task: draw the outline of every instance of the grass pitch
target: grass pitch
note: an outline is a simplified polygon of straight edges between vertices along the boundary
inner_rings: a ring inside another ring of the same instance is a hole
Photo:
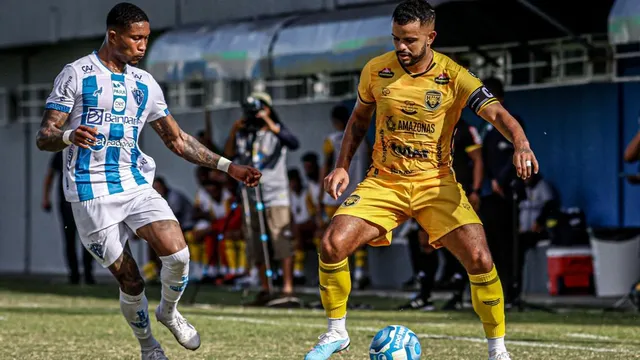
[[[0,359],[139,359],[139,347],[119,311],[117,286],[112,284],[89,287],[75,287],[52,283],[0,280]],[[280,360],[301,359],[325,328],[326,322],[323,312],[311,310],[289,310],[246,308],[236,305],[242,301],[240,293],[204,287],[198,297],[198,305],[181,305],[180,310],[201,333],[202,347],[195,352],[184,350],[161,324],[153,321],[152,328],[156,337],[162,344],[168,357],[172,359],[275,359]],[[514,360],[579,359],[640,359],[640,316],[633,314],[590,312],[576,310],[557,314],[533,312],[507,314],[507,346]],[[348,326],[352,342],[351,351],[337,358],[344,360],[368,360],[368,346],[374,333],[388,324],[406,325],[420,336],[423,352],[422,359],[474,360],[488,358],[481,326],[474,313],[469,311],[451,313],[443,312],[428,313],[393,311],[399,300],[359,299],[353,300],[374,304],[377,310],[358,310],[349,313]],[[160,291],[159,287],[148,287],[151,315],[157,305]],[[189,300],[193,285],[182,300]]]

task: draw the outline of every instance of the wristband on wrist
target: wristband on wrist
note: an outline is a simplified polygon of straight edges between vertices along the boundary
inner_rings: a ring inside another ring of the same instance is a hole
[[[223,157],[220,157],[219,161],[218,159],[217,169],[225,172],[226,173],[227,173],[230,165],[231,165],[231,161],[230,160]]]
[[[71,145],[72,143],[70,139],[71,133],[72,135],[73,130],[66,130],[63,134],[62,138],[63,142],[67,145]]]

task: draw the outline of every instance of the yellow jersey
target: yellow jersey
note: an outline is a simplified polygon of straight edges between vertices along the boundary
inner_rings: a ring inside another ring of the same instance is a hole
[[[362,71],[358,88],[358,98],[363,104],[376,104],[376,137],[373,152],[374,175],[381,173],[409,176],[420,176],[433,177],[450,172],[452,161],[452,140],[455,127],[465,106],[469,107],[478,114],[487,106],[498,101],[484,86],[476,76],[443,54],[433,51],[433,60],[427,71],[419,74],[410,74],[401,64],[397,58],[396,53],[392,51],[372,59],[365,66]]]

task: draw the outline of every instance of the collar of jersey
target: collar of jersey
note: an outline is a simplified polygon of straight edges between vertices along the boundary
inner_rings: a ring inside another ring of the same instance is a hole
[[[93,54],[97,60],[98,64],[102,67],[107,71],[113,74],[116,74],[104,64],[100,58],[99,59],[98,53],[95,49],[93,52]],[[127,70],[128,66],[126,63],[125,66],[123,70],[123,75],[127,73]]]
[[[414,78],[416,78],[422,76],[426,74],[433,69],[436,65],[436,58],[435,60],[436,53],[432,50],[431,50],[433,54],[432,61],[429,67],[424,71],[420,73],[412,73],[407,69],[404,66],[399,60],[396,55],[396,60],[403,70],[409,75]]]

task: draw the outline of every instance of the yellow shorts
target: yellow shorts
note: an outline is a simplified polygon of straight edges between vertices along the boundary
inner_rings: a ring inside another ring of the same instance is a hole
[[[410,218],[415,218],[419,224],[429,235],[429,243],[436,248],[441,247],[438,240],[444,235],[461,226],[469,224],[483,224],[471,206],[461,186],[455,179],[454,174],[447,174],[425,180],[420,180],[400,177],[396,175],[381,175],[375,176],[368,176],[342,204],[334,216],[343,215],[353,216],[366,220],[383,228],[387,231],[386,236],[375,239],[368,244],[372,246],[386,246],[391,244],[391,231],[399,225]]]

